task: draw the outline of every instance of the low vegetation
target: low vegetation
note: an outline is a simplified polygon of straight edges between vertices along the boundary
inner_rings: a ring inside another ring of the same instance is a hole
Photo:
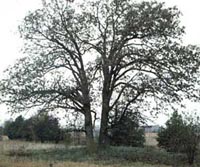
[[[57,143],[61,140],[62,140],[63,136],[62,137],[63,132],[61,128],[60,127],[58,119],[52,116],[45,113],[41,113],[43,114],[38,114],[28,119],[23,118],[21,115],[19,116],[14,120],[6,121],[3,130],[3,134],[8,136],[10,139],[32,141],[41,141],[42,143],[46,141],[51,141]]]
[[[183,153],[186,154],[188,163],[191,165],[193,164],[198,153],[199,146],[200,140],[200,130],[199,117],[195,116],[192,116],[184,118],[176,111],[172,114],[172,115],[170,119],[166,122],[166,126],[164,129],[163,126],[158,134],[158,145],[163,148],[169,152],[179,153]]]
[[[99,149],[95,152],[91,154],[85,147],[81,146],[70,146],[66,148],[63,144],[55,144],[43,143],[45,144],[17,141],[7,141],[5,142],[0,142],[1,153],[0,154],[0,166],[3,167],[46,167],[44,166],[51,167],[50,163],[55,167],[68,167],[66,166],[74,167],[79,166],[100,167],[98,166],[117,167],[127,166],[136,167],[168,167],[179,164],[180,167],[186,166],[187,164],[185,154],[173,154],[161,149],[153,147],[145,147],[141,148],[135,147],[109,147],[105,149]],[[196,162],[196,164],[200,164],[200,162]]]
[[[103,147],[99,147],[95,142],[90,148],[83,145],[72,145],[76,143],[71,142],[71,137],[66,137],[58,144],[53,143],[53,141],[49,141],[42,144],[40,140],[32,141],[22,141],[22,139],[18,140],[2,141],[0,143],[0,167],[15,166],[19,163],[28,163],[27,166],[33,166],[38,167],[43,165],[51,167],[54,166],[81,166],[88,165],[92,167],[101,166],[119,167],[122,166],[136,166],[140,167],[155,165],[153,166],[160,165],[182,167],[188,164],[195,166],[200,166],[199,147],[199,127],[198,120],[194,117],[190,117],[190,119],[183,119],[183,117],[176,112],[174,112],[171,117],[166,123],[166,127],[161,128],[158,134],[150,134],[150,136],[145,135],[146,143],[135,147],[134,146],[124,142],[120,143],[121,140],[116,140],[118,144],[111,143],[111,146]],[[119,133],[117,139],[129,139],[129,134],[131,138],[132,130],[125,136],[124,133]],[[119,128],[119,132],[129,132],[127,131],[123,131]],[[137,125],[136,128],[140,128]],[[131,129],[135,131],[135,129]],[[129,126],[132,127],[136,126]]]
[[[166,126],[161,128],[158,134],[157,133],[145,134],[144,140],[144,130],[139,127],[139,123],[133,119],[125,121],[127,124],[120,123],[115,126],[115,133],[110,133],[115,140],[111,140],[111,146],[100,147],[94,142],[91,147],[87,147],[84,145],[80,145],[81,143],[72,142],[73,139],[68,131],[62,131],[67,133],[63,136],[65,136],[59,144],[47,139],[44,144],[42,140],[28,141],[24,141],[27,139],[19,138],[18,140],[2,141],[0,143],[0,167],[12,166],[22,162],[26,163],[34,164],[33,166],[41,166],[45,164],[46,166],[53,167],[49,164],[53,163],[55,167],[65,165],[66,167],[68,162],[71,165],[78,166],[82,164],[87,166],[89,164],[93,166],[103,166],[101,165],[110,166],[132,166],[137,165],[142,167],[148,164],[153,165],[179,166],[181,167],[188,164],[195,166],[195,165],[200,166],[199,145],[200,140],[199,137],[199,126],[198,122],[199,118],[193,117],[195,116],[186,119],[177,113],[179,112],[174,112],[171,117],[166,123]],[[28,133],[27,129],[19,126],[21,121],[23,126],[27,120],[24,120],[20,115],[16,120],[5,126],[5,132],[11,127],[11,132],[17,136],[21,136]],[[55,120],[53,118],[45,121],[34,121],[34,126],[43,127],[43,122],[52,122],[50,120]],[[46,115],[44,115],[38,120],[46,120],[45,118],[51,118]],[[43,134],[47,134],[48,129],[44,129]],[[143,144],[134,145],[133,141],[137,144],[139,142]],[[18,133],[12,131],[14,127]],[[137,138],[136,139],[136,134],[141,137]],[[127,139],[127,142],[122,142]],[[14,124],[15,126],[9,126]],[[141,164],[142,161],[145,164]],[[35,123],[39,122],[39,124]]]

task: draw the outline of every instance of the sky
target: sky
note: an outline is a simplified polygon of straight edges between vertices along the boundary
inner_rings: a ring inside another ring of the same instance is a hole
[[[18,57],[19,59],[22,54],[20,51],[23,46],[23,44],[17,31],[17,27],[26,15],[27,15],[28,11],[36,9],[41,6],[41,0],[8,0],[4,1],[1,1],[0,8],[0,66],[0,76],[2,73],[8,66],[13,64]],[[187,44],[195,44],[200,46],[200,20],[199,22],[200,12],[199,8],[200,6],[200,0],[163,0],[167,6],[172,6],[176,5],[183,15],[181,17],[181,24],[186,27],[186,34],[183,39],[183,42]],[[5,105],[0,105],[0,124],[11,117],[11,115],[7,113]],[[200,108],[199,104],[188,103],[188,107],[191,111],[196,110],[198,113],[198,108]],[[163,124],[167,117],[165,116],[161,116],[154,121],[159,124]]]

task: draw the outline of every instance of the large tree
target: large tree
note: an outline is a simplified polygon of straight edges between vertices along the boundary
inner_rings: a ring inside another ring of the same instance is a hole
[[[144,104],[152,103],[157,110],[165,108],[166,104],[179,103],[185,98],[194,98],[198,97],[197,90],[197,77],[200,61],[199,50],[195,45],[183,46],[181,39],[184,32],[184,27],[181,27],[179,18],[180,13],[176,7],[168,8],[164,3],[154,2],[146,2],[136,3],[129,0],[107,0],[85,1],[81,4],[77,4],[76,2],[70,3],[64,0],[55,0],[45,4],[42,8],[28,14],[20,27],[20,32],[25,41],[24,49],[27,56],[21,59],[12,67],[8,68],[7,75],[1,82],[1,92],[2,96],[1,101],[11,106],[11,110],[15,112],[35,107],[39,107],[43,110],[56,110],[60,107],[66,111],[72,111],[83,114],[85,118],[85,130],[88,141],[93,141],[92,124],[92,113],[97,113],[97,105],[101,106],[101,123],[99,140],[99,144],[107,144],[109,118],[117,113],[116,106],[124,109],[119,111],[125,113],[130,110],[137,111],[144,106]]]

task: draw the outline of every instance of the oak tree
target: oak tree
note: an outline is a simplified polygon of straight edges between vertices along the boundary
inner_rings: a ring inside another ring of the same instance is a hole
[[[75,1],[71,3],[62,0],[48,1],[42,8],[29,13],[25,18],[19,29],[22,37],[25,41],[24,49],[27,56],[21,59],[12,67],[8,68],[7,77],[1,80],[1,101],[9,105],[14,113],[15,112],[29,109],[35,107],[48,111],[62,109],[65,111],[72,111],[83,114],[85,118],[85,130],[88,141],[93,141],[93,121],[92,116],[98,113],[97,105],[101,107],[100,115],[100,129],[99,144],[103,145],[108,143],[108,129],[109,119],[116,111],[116,106],[121,106],[124,113],[130,110],[137,111],[147,104],[154,104],[153,109],[165,109],[168,104],[180,103],[184,98],[194,99],[198,98],[197,89],[200,58],[199,55],[199,48],[192,45],[187,46],[183,45],[181,39],[184,33],[184,28],[180,24],[180,11],[175,7],[166,7],[164,3],[156,2],[142,2],[138,3],[127,0],[107,0],[85,1],[79,4]]]

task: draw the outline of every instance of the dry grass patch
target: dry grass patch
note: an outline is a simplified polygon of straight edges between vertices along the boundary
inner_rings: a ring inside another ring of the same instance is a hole
[[[11,140],[9,141],[0,141],[0,148],[2,153],[2,151],[5,152],[11,150],[18,150],[22,148],[26,149],[27,150],[42,150],[46,149],[44,150],[55,149],[60,149],[64,148],[63,149],[66,147],[62,144],[59,144],[45,143],[27,142],[25,141],[19,141]]]
[[[145,133],[145,145],[148,146],[157,146],[158,142],[157,141],[157,137],[158,137],[157,133]]]
[[[35,161],[23,160],[24,161],[18,160],[11,160],[2,161],[1,159],[0,163],[0,167],[169,167],[171,166],[161,165],[151,165],[140,163],[136,163],[118,164],[107,165],[103,164],[94,164],[90,162],[69,162],[71,161],[53,163],[51,162],[39,161],[33,162]]]
[[[104,167],[102,166],[109,167],[171,167],[166,165],[160,165],[155,164],[151,165],[146,163],[138,162],[140,159],[132,161],[131,157],[129,161],[127,156],[134,156],[136,155],[132,155],[136,150],[133,148],[111,148],[97,154],[88,154],[84,147],[77,147],[75,148],[71,147],[66,149],[64,145],[60,144],[56,145],[57,144],[53,144],[43,143],[45,144],[31,142],[17,141],[4,141],[0,143],[0,167],[81,167]],[[141,154],[140,149],[139,152],[136,154]]]

